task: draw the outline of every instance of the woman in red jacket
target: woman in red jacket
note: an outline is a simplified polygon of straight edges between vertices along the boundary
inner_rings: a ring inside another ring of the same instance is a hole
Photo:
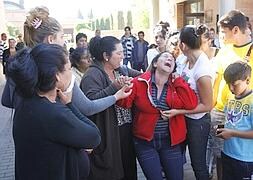
[[[175,116],[169,119],[163,111],[176,108],[194,109],[197,105],[197,98],[194,92],[183,79],[175,74],[175,58],[168,52],[162,52],[154,58],[151,64],[152,67],[150,72],[146,72],[133,80],[132,94],[127,98],[119,101],[118,105],[128,108],[132,107],[134,104],[135,110],[133,125],[134,142],[138,160],[147,179],[150,180],[163,180],[162,169],[165,173],[165,175],[168,180],[183,180],[183,157],[184,155],[182,145],[186,138],[186,127],[184,115]]]

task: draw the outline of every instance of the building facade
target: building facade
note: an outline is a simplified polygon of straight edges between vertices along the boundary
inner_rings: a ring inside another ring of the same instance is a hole
[[[217,28],[217,22],[220,17],[227,12],[233,9],[238,9],[244,12],[249,18],[253,25],[253,13],[252,9],[253,5],[253,0],[150,0],[148,4],[150,4],[149,8],[150,30],[151,33],[153,28],[159,21],[165,21],[169,22],[174,29],[181,29],[184,25],[189,24],[194,24],[205,23],[210,27]],[[0,0],[0,32],[7,32],[7,25],[17,27],[23,33],[23,23],[25,19],[24,0]],[[73,34],[74,28],[69,26],[77,23],[68,23],[62,22],[64,29],[66,23],[66,33],[71,35],[73,39]]]
[[[247,15],[253,25],[253,10],[252,12],[253,4],[253,0],[162,0],[158,1],[156,0],[152,0],[153,8],[153,21],[153,25],[161,20],[167,21],[171,23],[173,28],[180,29],[187,24],[196,25],[203,23],[207,24],[210,27],[217,29],[217,23],[220,17],[231,10],[236,9],[240,10],[245,13],[246,17]]]

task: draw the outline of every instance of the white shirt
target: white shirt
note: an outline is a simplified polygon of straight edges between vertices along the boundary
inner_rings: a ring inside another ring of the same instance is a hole
[[[185,63],[185,67],[183,68],[181,76],[185,79],[185,81],[189,83],[190,87],[194,90],[198,98],[198,102],[200,102],[199,90],[197,86],[197,82],[199,79],[200,78],[204,76],[208,76],[212,78],[212,81],[213,83],[215,74],[211,64],[210,61],[205,53],[201,53],[193,67],[190,70],[189,67],[189,62]],[[186,114],[186,116],[191,118],[194,119],[199,119],[203,117],[206,113],[205,111],[204,113]]]
[[[155,48],[151,48],[153,49],[149,49],[147,52],[147,57],[148,65],[149,67],[154,57],[159,54],[159,51]]]

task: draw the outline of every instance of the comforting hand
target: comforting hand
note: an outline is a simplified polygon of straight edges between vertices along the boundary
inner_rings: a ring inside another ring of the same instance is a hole
[[[125,84],[130,85],[133,78],[132,77],[124,76],[119,76],[116,80],[116,82],[119,87],[123,87]]]
[[[216,130],[216,134],[218,134],[216,136],[226,140],[227,139],[231,138],[232,136],[233,138],[234,130],[225,128],[220,128]]]
[[[122,87],[119,91],[116,91],[118,92],[114,94],[116,95],[114,95],[116,99],[116,101],[122,99],[126,98],[127,97],[132,93],[132,89],[131,88],[133,87],[133,83],[130,83],[130,85],[127,85],[127,84]]]
[[[63,104],[67,104],[71,102],[72,96],[72,91],[67,93],[63,93],[59,88],[57,91],[57,94],[60,99],[60,100]]]
[[[170,110],[160,111],[161,113],[162,118],[164,118],[164,117],[168,119],[170,119],[170,118],[175,116],[179,114],[180,114],[180,110],[176,109],[172,109]]]

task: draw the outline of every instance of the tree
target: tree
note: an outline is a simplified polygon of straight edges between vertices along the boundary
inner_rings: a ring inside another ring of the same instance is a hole
[[[130,26],[132,29],[132,13],[133,12],[129,11],[127,13],[127,26]]]
[[[100,21],[100,26],[101,30],[105,30],[105,23],[104,18],[101,18]]]
[[[125,25],[123,13],[123,11],[118,11],[118,29],[124,29]]]
[[[100,26],[100,24],[99,19],[96,19],[96,29],[101,29]]]
[[[112,13],[110,16],[111,22],[111,28],[113,31],[114,28],[113,17]]]
[[[147,10],[143,10],[141,14],[141,18],[140,16],[142,24],[144,28],[148,29],[150,27],[149,14]]]
[[[92,25],[92,31],[96,30],[95,29],[95,22],[93,20]]]
[[[109,16],[107,19],[106,17],[105,24],[105,30],[110,30],[111,29],[110,26],[110,21]]]
[[[77,24],[76,29],[78,33],[81,29],[90,29],[89,24],[81,23],[82,24]]]
[[[88,14],[88,19],[93,20],[94,17],[92,9],[91,9],[89,13]]]
[[[7,25],[7,30],[10,36],[15,37],[19,34],[20,34],[19,28],[18,30],[16,27],[10,26]]]
[[[88,14],[89,23],[90,29],[94,31],[95,30],[95,26],[94,17],[92,9],[91,9],[89,13]]]
[[[85,19],[84,18],[80,9],[78,9],[78,11],[77,18],[81,19]]]

